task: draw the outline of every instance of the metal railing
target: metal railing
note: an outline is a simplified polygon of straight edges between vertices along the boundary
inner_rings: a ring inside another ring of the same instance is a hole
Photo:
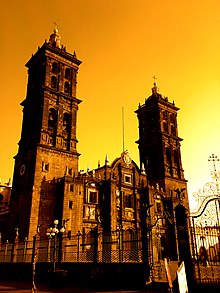
[[[67,235],[62,235],[56,238],[56,244],[54,238],[49,237],[47,238],[40,238],[36,236],[30,241],[27,240],[21,241],[17,238],[14,243],[1,243],[0,248],[0,262],[32,262],[34,257],[36,262],[71,262],[75,263],[79,262],[88,263],[94,262],[105,263],[117,263],[121,262],[126,263],[142,263],[142,244],[140,231],[134,232],[121,230],[103,234],[101,233],[93,234],[95,233],[83,234],[79,233],[71,237],[67,237]]]

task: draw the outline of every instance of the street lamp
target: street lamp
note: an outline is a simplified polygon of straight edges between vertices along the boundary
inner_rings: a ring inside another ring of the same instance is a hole
[[[80,246],[80,238],[82,235],[82,234],[78,229],[77,235],[76,233],[77,239],[77,262],[79,262],[79,258]]]
[[[58,220],[54,220],[54,227],[51,227],[47,229],[47,231],[46,235],[50,238],[54,237],[54,242],[53,259],[53,272],[55,272],[56,268],[56,252],[57,236],[58,232],[59,234],[59,229],[57,227],[59,223],[59,221]],[[64,231],[62,230],[64,233],[65,229],[64,227],[61,228],[62,229],[64,228]]]
[[[56,259],[57,241],[57,234],[60,233],[63,235],[65,233],[66,227],[66,222],[70,221],[68,220],[70,219],[65,219],[64,218],[62,227],[61,227],[59,231],[58,227],[59,221],[54,219],[53,226],[47,229],[47,231],[46,235],[50,237],[49,238],[50,240],[53,236],[54,238],[54,242],[53,259],[53,272],[55,272],[56,268]],[[61,250],[60,250],[58,255],[61,256],[60,260],[61,258],[62,260],[62,237],[61,238],[61,242],[60,240],[59,246]],[[50,242],[48,246],[50,247]]]
[[[123,258],[123,228],[121,224],[119,223],[117,228],[116,230],[118,233],[118,240],[119,256],[119,261],[121,264],[121,262]]]
[[[38,292],[38,291],[35,284],[35,280],[36,266],[37,250],[36,246],[37,236],[39,234],[40,230],[40,225],[38,225],[37,228],[37,233],[34,235],[33,240],[33,247],[32,264],[32,290],[31,292],[33,293]]]

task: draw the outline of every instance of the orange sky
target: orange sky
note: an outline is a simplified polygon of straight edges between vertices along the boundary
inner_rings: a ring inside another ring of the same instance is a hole
[[[125,146],[130,152],[133,159],[139,163],[137,146],[135,142],[138,138],[138,124],[134,111],[151,93],[154,75],[156,75],[160,92],[181,108],[178,115],[179,136],[183,138],[182,147],[182,159],[190,195],[211,179],[210,173],[213,168],[207,158],[213,153],[220,157],[220,118],[220,0],[162,0],[68,0],[62,1],[50,0],[9,0],[1,1],[0,22],[1,35],[0,58],[0,123],[1,131],[0,154],[0,177],[4,181],[13,175],[13,157],[17,152],[17,145],[20,135],[22,116],[22,108],[19,104],[26,96],[27,71],[23,65],[53,31],[53,21],[57,21],[62,42],[70,53],[76,51],[78,58],[83,61],[78,74],[78,98],[83,100],[78,117],[78,151],[82,154],[80,158],[80,169],[95,168],[99,159],[103,163],[107,152],[111,162],[122,153],[122,107],[124,107],[125,123]]]

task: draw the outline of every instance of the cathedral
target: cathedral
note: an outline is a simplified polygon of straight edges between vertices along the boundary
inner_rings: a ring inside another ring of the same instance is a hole
[[[21,103],[23,110],[23,119],[22,128],[18,151],[15,157],[13,181],[11,198],[7,239],[14,239],[16,229],[19,229],[19,239],[32,239],[37,232],[41,238],[46,237],[48,229],[56,220],[62,226],[69,238],[79,232],[86,235],[95,231],[99,233],[109,233],[113,231],[124,231],[127,238],[131,240],[136,231],[140,231],[142,247],[147,247],[145,257],[151,258],[152,263],[166,257],[173,261],[178,261],[187,257],[183,244],[187,239],[185,230],[189,210],[187,190],[187,182],[184,177],[182,165],[180,148],[182,139],[178,136],[177,115],[179,108],[159,93],[156,82],[153,86],[151,95],[138,108],[135,112],[139,123],[139,138],[137,142],[140,158],[140,164],[135,163],[126,149],[111,163],[106,156],[104,165],[85,172],[79,171],[78,165],[79,155],[77,148],[77,114],[81,100],[76,96],[77,75],[81,62],[74,53],[67,52],[66,47],[61,44],[58,30],[55,28],[49,39],[37,51],[26,64],[28,71],[27,97]]]

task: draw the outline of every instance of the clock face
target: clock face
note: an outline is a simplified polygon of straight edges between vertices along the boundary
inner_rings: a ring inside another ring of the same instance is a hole
[[[20,168],[20,175],[24,175],[25,171],[25,165],[23,163]]]

